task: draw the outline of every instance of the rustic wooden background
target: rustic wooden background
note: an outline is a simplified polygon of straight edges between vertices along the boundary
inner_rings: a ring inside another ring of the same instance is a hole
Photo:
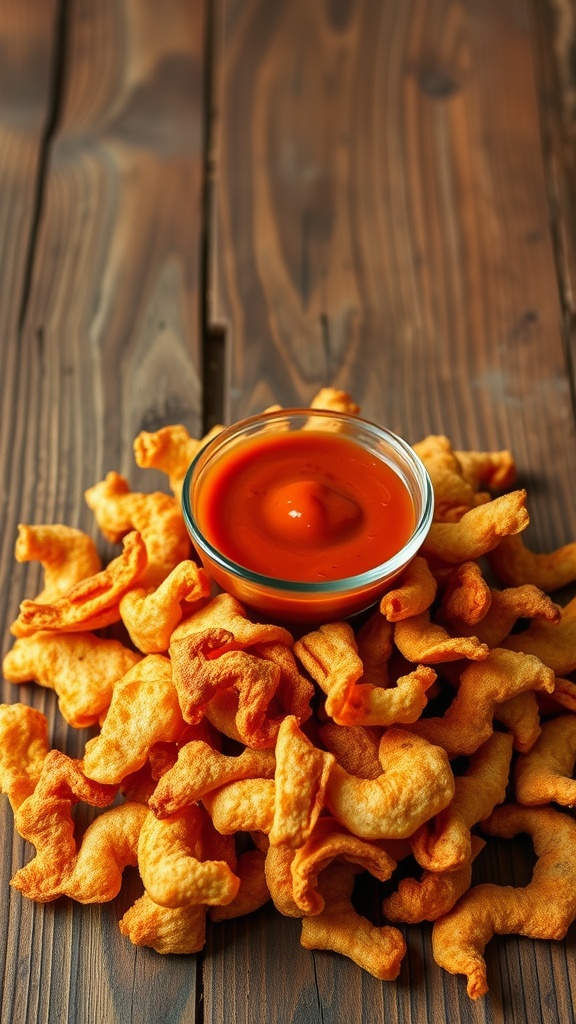
[[[457,447],[512,448],[529,495],[531,545],[543,551],[576,537],[575,361],[576,201],[576,14],[569,0],[96,0],[2,0],[0,7],[0,467],[0,600],[4,653],[20,600],[38,590],[38,566],[13,563],[17,523],[65,522],[94,531],[83,490],[114,468],[149,490],[165,481],[134,466],[131,440],[141,430],[183,421],[194,434],[218,420],[231,421],[274,402],[302,405],[325,383],[350,390],[366,414],[414,441],[431,432],[449,434]],[[487,949],[490,996],[475,1005],[467,999],[464,981],[441,972],[431,960],[429,927],[409,929],[409,950],[398,982],[382,984],[335,955],[306,953],[298,944],[299,924],[265,908],[254,916],[210,929],[205,953],[197,957],[160,957],[121,938],[116,923],[138,889],[132,874],[116,902],[102,907],[79,907],[63,900],[40,908],[23,901],[7,883],[28,855],[4,800],[0,812],[4,852],[0,864],[0,975],[2,1024],[113,1024],[170,1022],[261,1024],[480,1022],[484,1024],[563,1024],[576,1018],[575,928],[562,943],[496,938]],[[52,693],[3,683],[2,700],[24,699],[48,714],[54,745],[79,756],[86,738],[61,722]],[[524,884],[532,861],[520,842],[479,858],[478,878],[497,870],[504,881]]]

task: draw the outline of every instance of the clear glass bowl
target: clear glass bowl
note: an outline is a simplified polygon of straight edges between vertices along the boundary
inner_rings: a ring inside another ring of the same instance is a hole
[[[246,419],[223,430],[198,453],[187,471],[182,492],[183,515],[192,541],[202,563],[217,585],[260,614],[275,621],[317,623],[346,619],[375,604],[418,552],[428,532],[433,518],[434,500],[432,485],[425,467],[410,446],[394,433],[357,416],[320,410],[302,409],[283,409]],[[393,557],[358,575],[319,582],[296,582],[260,574],[232,561],[208,540],[199,527],[197,513],[206,474],[222,456],[248,440],[264,433],[309,430],[312,429],[336,431],[342,436],[359,445],[394,469],[408,489],[414,508],[415,526],[407,542]]]

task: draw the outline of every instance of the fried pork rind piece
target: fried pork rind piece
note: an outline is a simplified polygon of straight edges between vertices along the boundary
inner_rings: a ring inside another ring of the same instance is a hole
[[[321,913],[313,916],[303,917],[300,943],[308,950],[318,949],[331,950],[347,957],[378,979],[393,980],[397,978],[406,948],[405,942],[400,932],[392,926],[376,927],[354,910],[351,899],[355,876],[358,870],[354,865],[343,863],[332,863],[323,871],[319,884],[319,891],[325,905]]]
[[[524,753],[531,749],[541,732],[540,721],[540,712],[536,692],[529,690],[518,694],[495,706],[494,711],[494,720],[502,724],[508,732],[512,734],[514,750],[520,753]]]
[[[413,853],[420,866],[432,872],[444,872],[458,869],[471,860],[471,828],[489,816],[496,805],[505,800],[512,754],[512,736],[505,733],[493,733],[472,756],[465,775],[455,777],[455,793],[451,803],[432,820],[418,828],[411,839]]]
[[[515,768],[515,793],[518,803],[529,806],[553,803],[572,808],[576,803],[576,781],[573,777],[576,760],[576,716],[571,714],[560,716],[543,723],[541,734],[529,752],[518,758]]]
[[[556,676],[554,689],[552,693],[548,694],[538,693],[537,700],[540,712],[544,717],[563,713],[568,710],[576,714],[576,683],[568,679]]]
[[[18,524],[18,535],[15,546],[15,557],[18,562],[40,561],[44,571],[44,587],[34,600],[38,603],[51,603],[67,592],[80,581],[99,572],[102,568],[102,563],[94,542],[91,537],[80,530],[62,524],[48,525],[35,525]]]
[[[467,976],[467,993],[473,1000],[483,996],[488,990],[484,949],[494,934],[514,934],[549,940],[563,938],[576,915],[576,821],[566,814],[547,807],[529,808],[508,804],[496,809],[483,826],[485,833],[511,839],[519,833],[528,833],[532,838],[537,859],[530,884],[522,888],[485,883],[473,887],[464,895],[451,912],[436,921],[432,932],[433,955],[439,965],[452,974],[460,973]]]
[[[481,566],[475,561],[466,561],[455,567],[450,575],[442,598],[441,613],[441,621],[455,622],[472,626],[484,619],[490,608],[492,594],[489,586],[483,577]]]
[[[147,655],[127,673],[115,686],[110,706],[99,735],[87,742],[84,755],[84,770],[89,777],[103,783],[118,784],[127,776],[144,765],[154,744],[160,741],[177,742],[185,728],[172,678],[172,669],[169,659],[161,655]]]
[[[124,915],[119,924],[121,934],[127,937],[134,945],[150,947],[159,953],[185,954],[196,953],[204,947],[206,939],[206,905],[193,905],[175,908],[160,907],[145,892]]]
[[[117,472],[109,472],[103,481],[88,489],[85,493],[87,504],[94,512],[97,523],[103,535],[112,543],[119,543],[129,532],[136,531],[141,535],[146,547],[148,560],[146,569],[140,581],[140,586],[147,588],[156,588],[180,562],[190,557],[191,545],[178,500],[159,491],[148,494],[130,491],[128,481]]]
[[[24,599],[20,606],[20,614],[11,627],[11,632],[17,637],[29,636],[39,630],[59,631],[63,632],[92,631],[120,621],[119,602],[124,593],[140,580],[147,564],[146,546],[138,531],[125,535],[123,552],[99,572],[80,581],[64,594],[49,604]]]
[[[454,870],[438,871],[424,871],[420,879],[404,878],[399,882],[397,891],[383,901],[382,909],[385,917],[391,921],[411,924],[436,920],[450,911],[461,897],[471,886],[473,861],[486,844],[484,840],[474,834],[471,838],[471,857]]]
[[[397,648],[408,661],[427,665],[458,660],[466,658],[472,661],[479,661],[485,659],[490,649],[475,636],[461,636],[453,637],[441,626],[430,621],[430,613],[426,611],[418,615],[395,623],[394,638]]]
[[[11,884],[29,898],[41,902],[52,900],[61,894],[63,886],[76,859],[77,852],[71,808],[78,800],[99,808],[111,803],[117,792],[117,787],[104,785],[87,778],[82,771],[82,763],[56,750],[50,750],[44,759],[40,776],[34,790],[16,809],[14,817],[17,832],[36,847],[36,856],[13,876]]]
[[[554,671],[557,676],[565,676],[576,669],[576,598],[573,598],[569,603],[560,609],[560,617],[558,621],[534,620],[525,631],[510,636],[503,642],[502,646],[512,651],[522,652],[536,656]]]
[[[208,811],[217,831],[224,835],[231,835],[238,832],[258,832],[268,834],[273,825],[275,804],[275,783],[272,779],[252,778],[229,783],[205,794],[201,801]]]
[[[155,432],[142,431],[136,438],[134,442],[135,461],[139,467],[158,469],[168,476],[169,485],[175,497],[180,499],[184,477],[190,464],[201,449],[224,429],[221,425],[214,426],[202,439],[193,438],[183,424],[166,425]]]
[[[230,756],[213,749],[209,744],[200,740],[185,743],[179,750],[176,763],[160,779],[150,801],[150,807],[158,818],[165,818],[178,812],[188,805],[203,798],[205,794],[226,784],[240,779],[263,778],[273,779],[276,766],[276,759],[273,750],[253,750],[247,747],[239,755]]]
[[[210,596],[211,582],[207,572],[193,561],[186,558],[178,564],[159,585],[155,590],[150,591],[140,587],[129,590],[120,600],[120,614],[131,640],[140,651],[146,654],[167,652],[172,633],[179,624],[183,615],[183,603],[194,604],[205,603]]]
[[[333,765],[326,790],[325,806],[337,820],[358,837],[371,840],[405,838],[412,835],[419,826],[445,808],[454,797],[454,777],[445,751],[401,728],[391,727],[384,732],[379,744],[379,757],[382,767],[382,774],[374,780],[351,776],[337,762]]]
[[[352,627],[343,621],[324,625],[300,638],[294,645],[294,652],[309,674],[318,684],[327,696],[325,706],[326,714],[338,723],[341,711],[346,704],[352,689],[363,673],[363,665],[359,655]]]
[[[273,747],[283,716],[268,717],[268,707],[279,686],[281,674],[280,666],[273,661],[242,650],[230,649],[234,641],[233,633],[223,629],[215,628],[172,641],[170,647],[174,683],[184,718],[190,724],[200,721],[212,699],[221,690],[232,688],[237,692],[238,704],[235,719],[239,737],[246,745],[257,748]]]
[[[272,624],[253,622],[248,618],[244,607],[237,599],[226,593],[221,593],[184,620],[173,632],[172,641],[176,643],[189,637],[193,634],[199,634],[211,629],[223,629],[233,635],[228,646],[237,649],[245,649],[261,643],[279,643],[291,648],[293,644],[293,637],[286,628]]]
[[[427,666],[419,665],[411,672],[398,678],[393,686],[385,687],[361,682],[352,688],[347,702],[341,712],[338,721],[342,724],[370,726],[381,726],[410,724],[418,719],[427,703],[427,692],[436,679],[436,672]]]
[[[455,454],[464,477],[472,487],[474,491],[478,491],[480,487],[484,487],[491,491],[507,490],[516,481],[516,467],[514,459],[509,450],[490,451],[456,450]]]
[[[240,882],[225,860],[205,859],[204,836],[206,825],[206,810],[194,803],[171,817],[161,820],[149,812],[144,820],[138,841],[138,866],[146,892],[156,904],[171,908],[200,904],[207,905],[227,904],[237,895]]]
[[[534,552],[527,547],[521,535],[505,537],[489,555],[489,562],[493,571],[501,582],[509,586],[520,586],[529,582],[548,594],[576,581],[576,542],[571,542],[551,552],[545,553]]]
[[[434,522],[422,546],[422,553],[449,563],[458,563],[475,560],[489,552],[498,545],[502,537],[519,533],[529,525],[529,515],[525,506],[526,498],[526,490],[517,490],[497,497],[466,512],[455,522]]]
[[[360,411],[360,407],[352,398],[348,392],[330,387],[323,387],[315,394],[310,403],[310,408],[345,413],[351,415],[357,415]]]
[[[464,476],[461,465],[452,447],[450,440],[445,435],[430,435],[412,447],[424,464],[428,472],[433,486],[435,499],[434,520],[438,522],[456,522],[470,509],[476,505],[475,487]]]
[[[141,660],[142,655],[124,646],[120,641],[100,638],[91,632],[61,633],[38,631],[32,635],[17,640],[4,659],[3,670],[6,679],[16,684],[34,680],[41,686],[54,690],[58,696],[60,712],[66,721],[75,728],[84,728],[96,724],[110,703],[114,686],[130,669]]]
[[[238,859],[235,873],[241,882],[236,896],[226,905],[211,906],[209,910],[209,917],[214,922],[219,922],[250,914],[265,904],[271,898],[266,879],[265,868],[266,853],[258,849],[250,849],[242,853]]]
[[[324,900],[318,889],[318,879],[321,872],[332,862],[338,858],[359,866],[381,881],[388,881],[397,864],[383,846],[360,839],[345,829],[332,817],[322,817],[317,821],[311,834],[303,845],[298,848],[291,863],[292,884],[294,901],[304,915],[319,914],[324,908]]]
[[[269,835],[271,845],[283,845],[295,848],[300,847],[309,837],[324,806],[324,797],[330,773],[335,760],[333,755],[314,746],[301,731],[295,716],[286,716],[280,726],[276,742],[275,801],[273,822]]]
[[[421,719],[408,727],[411,732],[443,747],[450,758],[462,755],[470,755],[492,735],[495,706],[526,690],[552,692],[554,688],[554,673],[536,657],[505,650],[495,647],[484,661],[470,664],[462,673],[458,691],[453,701],[443,716]]]
[[[354,726],[342,726],[329,722],[320,728],[319,733],[320,738],[325,747],[334,755],[339,763],[349,774],[366,778],[378,778],[383,771],[378,756],[379,746],[382,733],[382,729],[374,727]]]
[[[483,618],[472,626],[467,627],[453,621],[453,628],[457,628],[460,632],[473,633],[480,640],[492,648],[505,643],[518,618],[541,619],[554,624],[561,620],[561,608],[556,604],[542,591],[529,583],[518,587],[512,587],[501,590],[494,589],[490,591],[491,598],[489,607]],[[446,607],[445,613],[450,614]]]
[[[416,556],[404,571],[393,589],[384,594],[380,602],[380,612],[390,622],[394,622],[417,615],[427,610],[432,604],[435,598],[437,589],[437,582],[430,569],[427,560],[420,556]]]
[[[40,711],[20,703],[10,705],[0,704],[0,791],[7,795],[13,810],[16,811],[25,799],[33,793],[41,774],[43,764],[49,749],[47,718]]]

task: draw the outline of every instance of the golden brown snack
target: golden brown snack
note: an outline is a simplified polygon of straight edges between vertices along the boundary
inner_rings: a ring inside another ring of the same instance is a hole
[[[294,848],[300,847],[309,837],[323,808],[325,792],[331,770],[335,760],[333,755],[314,746],[301,731],[294,716],[286,716],[280,726],[276,742],[275,798],[273,823],[269,833],[269,841],[272,846],[282,845]]]
[[[561,608],[560,619],[557,621],[533,620],[527,630],[510,636],[501,645],[511,651],[518,651],[536,656],[553,670],[557,676],[565,676],[576,669],[576,596],[566,605]]]
[[[519,618],[540,619],[554,624],[560,621],[561,609],[542,591],[530,584],[526,584],[519,587],[512,587],[501,590],[490,589],[490,605],[483,617],[472,626],[462,625],[460,621],[452,620],[453,628],[467,635],[473,635],[491,648],[500,646],[507,638]],[[449,608],[443,608],[444,614],[449,618],[450,612]]]
[[[292,648],[293,640],[291,633],[282,626],[251,621],[247,615],[244,607],[238,600],[226,593],[221,593],[184,620],[174,631],[172,638],[174,643],[184,640],[193,634],[199,634],[212,629],[224,629],[233,636],[228,646],[238,649],[245,649],[261,643],[280,643]]]
[[[430,621],[430,613],[426,611],[419,615],[396,622],[394,633],[395,644],[404,657],[412,663],[435,664],[467,658],[472,661],[479,661],[485,659],[489,652],[489,648],[474,636],[452,636],[441,626]]]
[[[433,486],[435,503],[434,518],[436,522],[456,522],[471,508],[475,506],[475,490],[464,476],[461,465],[452,447],[450,440],[445,435],[430,435],[412,447],[424,464],[429,474]]]
[[[481,566],[477,562],[471,561],[465,561],[454,568],[450,574],[442,600],[441,611],[441,622],[457,623],[457,630],[461,624],[472,626],[484,619],[490,607],[492,597],[490,589],[482,574]]]
[[[504,490],[513,485],[516,479],[516,468],[514,459],[510,451],[506,450],[494,451],[457,450],[455,454],[464,477],[470,484],[475,492],[481,487],[484,487],[491,491],[498,490]]]
[[[521,753],[530,750],[540,734],[540,713],[537,694],[533,691],[529,690],[518,694],[496,705],[494,709],[494,720],[501,723],[513,737],[514,750]]]
[[[271,898],[266,879],[265,868],[266,854],[258,849],[248,850],[241,854],[238,860],[235,872],[241,883],[235,898],[225,905],[218,905],[209,907],[209,917],[214,922],[219,922],[250,914],[262,906]]]
[[[511,803],[496,809],[482,827],[486,833],[510,839],[522,831],[532,836],[537,859],[530,884],[522,888],[485,883],[472,887],[448,914],[436,921],[433,928],[433,952],[436,962],[448,972],[466,974],[468,995],[475,1000],[488,992],[484,949],[494,934],[515,934],[544,939],[562,939],[576,915],[576,822],[567,815],[547,807],[523,808]]]
[[[196,953],[204,947],[206,939],[206,907],[201,905],[190,905],[174,908],[160,907],[145,892],[124,915],[119,924],[120,932],[138,946],[147,946],[162,954],[185,954]]]
[[[49,750],[47,719],[40,711],[20,703],[12,705],[0,704],[0,791],[6,794],[14,811],[33,793],[41,774],[43,764]]]
[[[322,742],[329,751],[334,754],[339,763],[349,774],[366,778],[378,778],[383,771],[378,756],[379,745],[382,734],[382,729],[374,727],[354,726],[343,726],[328,722],[320,728],[319,735]]]
[[[215,828],[225,836],[240,832],[259,832],[268,834],[273,825],[275,802],[275,783],[272,779],[250,778],[229,783],[204,795],[202,802],[210,814]]]
[[[515,490],[469,510],[456,522],[434,522],[422,547],[422,553],[449,563],[458,563],[477,559],[497,546],[502,537],[518,533],[525,529],[529,522],[529,516],[525,505],[527,493],[523,490]]]
[[[134,645],[142,652],[146,654],[167,652],[172,634],[182,619],[184,603],[201,605],[207,601],[210,595],[211,581],[206,571],[191,560],[187,559],[178,563],[155,590],[150,591],[142,587],[135,587],[124,594],[120,601],[120,615]]]
[[[560,716],[543,723],[540,735],[529,752],[517,759],[515,770],[515,793],[518,803],[525,805],[538,805],[555,803],[572,808],[576,803],[576,781],[573,777],[576,760],[576,716],[571,714]]]
[[[294,645],[294,652],[311,677],[315,680],[327,696],[325,707],[326,713],[338,723],[340,714],[349,697],[351,690],[363,673],[363,669],[352,627],[343,621],[324,625],[300,638]]]
[[[471,838],[471,857],[454,870],[438,871],[424,871],[420,879],[404,878],[399,882],[397,891],[383,901],[383,913],[391,921],[413,924],[425,921],[433,921],[446,914],[454,907],[458,900],[470,887],[472,880],[472,862],[486,844],[484,840],[474,834]]]
[[[398,727],[390,727],[383,734],[379,747],[379,758],[382,765],[382,774],[376,779],[364,779],[350,775],[337,763],[333,765],[326,790],[326,807],[336,819],[358,837],[371,840],[409,837],[421,825],[449,804],[454,794],[454,779],[447,756],[444,750]]]
[[[18,639],[4,659],[3,668],[5,679],[16,684],[35,680],[39,685],[56,691],[60,711],[65,720],[74,728],[84,728],[96,724],[110,703],[114,686],[130,669],[141,660],[142,655],[124,646],[120,641],[102,638],[91,632],[61,633],[39,631],[29,636]]]
[[[431,606],[435,598],[437,589],[437,583],[431,572],[427,560],[421,556],[416,556],[409,564],[393,588],[384,594],[380,602],[380,612],[390,622],[395,622],[424,612]]]
[[[170,487],[175,497],[180,498],[184,478],[190,464],[200,450],[224,428],[219,425],[215,426],[201,439],[192,438],[186,427],[180,423],[166,426],[154,432],[142,431],[136,438],[133,445],[136,464],[142,468],[152,468],[164,472],[168,477]]]
[[[425,665],[419,665],[411,672],[398,678],[393,686],[386,687],[360,682],[351,689],[349,696],[339,715],[338,722],[345,725],[381,726],[410,724],[418,719],[427,703],[427,692],[437,678],[434,670]]]
[[[512,754],[512,737],[505,733],[493,733],[472,756],[465,774],[455,778],[455,794],[450,804],[431,821],[424,823],[411,837],[412,850],[419,865],[432,872],[442,872],[454,870],[471,861],[471,828],[479,822],[488,817],[496,805],[502,803],[505,799]]]
[[[450,757],[472,754],[492,733],[495,706],[526,690],[552,692],[554,688],[554,673],[535,657],[497,648],[492,650],[484,661],[470,664],[461,675],[458,693],[443,716],[419,720],[409,727],[410,731],[445,749]]]
[[[398,977],[406,946],[401,933],[395,928],[390,926],[376,927],[357,913],[352,904],[351,897],[357,868],[349,864],[334,863],[325,868],[319,883],[319,891],[325,905],[321,913],[314,916],[303,917],[300,943],[307,949],[329,949],[348,957],[369,973],[382,980],[392,980]]]
[[[179,562],[190,557],[191,545],[178,500],[159,491],[148,494],[130,491],[128,481],[117,472],[110,472],[103,481],[85,491],[86,502],[95,514],[96,521],[103,535],[113,543],[118,543],[130,532],[137,531],[145,543],[148,559],[146,569],[141,578],[140,585],[145,588],[158,586]]]
[[[527,547],[523,535],[504,537],[489,555],[490,566],[500,581],[509,586],[519,586],[529,582],[547,593],[560,589],[576,580],[576,542],[568,543],[551,552],[544,553],[534,552]]]
[[[14,554],[18,562],[39,561],[44,569],[44,587],[34,600],[39,603],[51,603],[63,595],[80,581],[101,571],[102,563],[94,541],[83,531],[63,524],[47,525],[33,525],[19,524]]]
[[[170,660],[162,655],[147,655],[127,673],[115,686],[111,703],[99,735],[86,742],[83,765],[87,776],[100,782],[119,784],[127,776],[143,766],[153,745],[159,741],[176,742],[184,731],[185,725],[172,679]]]
[[[65,632],[92,631],[120,620],[119,601],[123,594],[141,579],[147,563],[146,547],[142,538],[136,531],[124,536],[124,551],[99,572],[80,581],[64,594],[49,604],[26,600],[21,603],[19,616],[12,625],[11,632],[17,637],[29,636],[39,630],[52,630]]]
[[[310,408],[346,413],[350,415],[355,415],[360,412],[360,408],[347,391],[327,386],[320,389],[313,397],[310,403]]]

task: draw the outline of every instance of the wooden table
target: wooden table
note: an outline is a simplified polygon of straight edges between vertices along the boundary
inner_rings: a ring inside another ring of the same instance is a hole
[[[126,475],[134,489],[167,488],[162,474],[136,469],[131,444],[138,431],[182,421],[195,436],[218,420],[232,421],[273,403],[304,404],[325,383],[351,391],[365,414],[415,442],[428,433],[446,433],[458,448],[512,448],[529,495],[531,547],[545,551],[576,537],[575,377],[576,89],[570,57],[576,20],[568,0],[132,0],[4,0],[0,7],[0,155],[1,465],[0,600],[5,652],[20,600],[38,591],[39,567],[14,563],[16,524],[65,522],[98,536],[83,491],[112,468]],[[487,949],[490,995],[474,1004],[467,998],[464,979],[443,973],[431,959],[430,926],[408,929],[408,951],[397,983],[381,983],[335,954],[306,952],[299,944],[299,923],[266,907],[249,918],[210,928],[203,955],[161,957],[122,938],[116,923],[139,889],[133,871],[114,903],[86,908],[63,899],[43,907],[23,900],[8,881],[31,852],[13,831],[12,814],[3,796],[0,969],[2,1024],[221,1022],[486,1022],[565,1024],[576,1017],[575,928],[563,942],[539,943],[514,937],[493,940]],[[54,746],[80,757],[87,735],[64,724],[51,691],[3,684],[3,701],[23,700],[46,712]],[[499,853],[502,880],[524,885],[532,860],[521,842]]]

